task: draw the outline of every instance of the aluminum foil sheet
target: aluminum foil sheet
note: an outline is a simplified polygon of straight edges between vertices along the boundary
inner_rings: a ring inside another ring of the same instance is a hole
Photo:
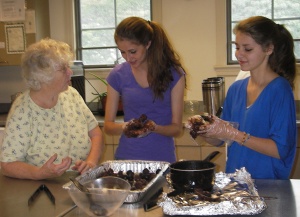
[[[126,161],[117,160],[115,161],[107,161],[81,175],[76,178],[80,183],[84,183],[98,178],[100,174],[106,171],[111,168],[116,174],[120,171],[127,172],[125,171],[131,170],[135,173],[141,173],[146,167],[152,173],[156,173],[157,168],[162,170],[157,174],[155,178],[150,181],[143,189],[139,190],[131,190],[124,203],[132,203],[139,202],[143,198],[150,188],[159,188],[163,186],[156,186],[162,184],[161,179],[165,179],[164,174],[167,170],[169,166],[169,162],[157,161],[142,161],[134,160]],[[69,189],[73,184],[71,181],[63,185],[63,189]]]
[[[196,215],[200,216],[227,215],[254,215],[260,213],[267,208],[267,206],[263,198],[259,196],[250,175],[244,167],[234,173],[226,174],[222,172],[216,174],[216,180],[213,191],[209,195],[205,193],[203,194],[198,192],[188,193],[182,193],[173,197],[168,197],[165,192],[158,203],[158,205],[162,207],[164,214],[171,215]]]

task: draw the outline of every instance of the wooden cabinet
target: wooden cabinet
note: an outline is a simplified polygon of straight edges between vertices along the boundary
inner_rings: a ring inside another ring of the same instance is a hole
[[[212,162],[216,164],[216,172],[225,171],[226,157],[226,147],[224,146],[219,147],[215,147],[207,143],[203,140],[199,139],[197,139],[197,143],[190,137],[188,129],[184,129],[182,135],[176,138],[175,139],[176,152],[177,160],[202,160],[206,157],[212,152],[214,151],[218,151],[221,153],[215,157],[212,161]]]
[[[214,151],[218,151],[221,153],[215,157],[212,161],[216,164],[216,172],[221,172],[219,171],[225,172],[226,160],[227,154],[227,150],[225,146],[217,147],[212,146],[206,143],[205,141],[197,140],[199,144],[195,143],[195,141],[191,138],[187,129],[184,129],[182,134],[178,137],[175,138],[176,156],[178,160],[203,160],[209,154]],[[100,162],[102,162],[110,160],[114,160],[114,154],[118,145],[119,140],[120,136],[112,136],[108,135],[104,133],[105,149],[102,157]],[[298,137],[297,151],[293,167],[290,178],[295,179],[300,179],[300,137]],[[300,127],[298,130],[298,135],[300,135]],[[103,127],[101,127],[101,128],[103,132]]]
[[[220,151],[220,154],[215,157],[212,161],[216,164],[216,172],[225,171],[226,153],[226,147],[214,147],[208,144],[201,140],[197,140],[199,143],[199,145],[191,138],[187,129],[184,129],[182,135],[176,138],[175,139],[175,145],[176,149],[175,149],[177,160],[202,160],[209,154],[214,151]],[[103,131],[103,127],[100,127],[104,135],[105,149],[100,162],[104,162],[110,160],[114,160],[114,154],[118,146],[120,136],[114,136],[108,135]]]
[[[212,162],[216,164],[216,172],[225,172],[226,162],[226,156],[227,158],[226,152],[226,148],[225,146],[217,147],[212,146],[208,144],[205,145],[200,148],[202,149],[201,154],[202,154],[201,159],[203,159],[207,156],[212,152],[214,151],[218,151],[221,153],[215,157],[212,161]]]
[[[201,158],[201,147],[191,138],[187,129],[185,128],[184,127],[182,134],[178,137],[175,138],[176,156],[177,160],[200,160]]]
[[[300,147],[297,147],[296,154],[293,167],[290,177],[292,179],[300,179]]]
[[[294,163],[290,177],[292,179],[300,179],[300,129],[298,126],[298,136],[297,145],[296,154],[295,158]]]
[[[104,132],[103,127],[100,127],[102,131],[104,138],[104,144],[105,144],[103,153],[101,158],[100,163],[111,160],[115,159],[114,158],[114,154],[115,150],[114,149],[114,140],[113,136],[109,135]]]

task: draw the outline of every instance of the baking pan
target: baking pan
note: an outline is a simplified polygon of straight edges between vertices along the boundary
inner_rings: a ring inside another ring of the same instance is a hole
[[[115,172],[113,173],[117,173],[120,171],[127,172],[125,171],[131,170],[135,173],[141,173],[146,167],[152,173],[156,173],[157,170],[160,169],[160,171],[155,178],[150,181],[143,189],[139,190],[131,190],[124,203],[135,203],[140,201],[146,196],[144,195],[150,196],[151,192],[155,193],[155,190],[163,187],[165,178],[165,174],[169,167],[169,163],[161,161],[151,161],[129,160],[116,160],[114,161],[107,161],[81,175],[76,178],[80,183],[84,183],[99,178],[100,174],[106,171],[111,168]],[[69,189],[73,182],[69,182],[65,184],[64,183],[63,188],[65,189]]]

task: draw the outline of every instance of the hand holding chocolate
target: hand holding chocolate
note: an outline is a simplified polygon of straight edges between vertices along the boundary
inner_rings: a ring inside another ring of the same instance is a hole
[[[225,141],[228,140],[234,141],[239,131],[235,128],[234,127],[230,122],[226,121],[223,120],[215,116],[213,116],[213,123],[199,130],[201,131],[197,132],[201,135],[206,136],[204,137],[214,138]]]
[[[225,121],[213,115],[197,115],[189,118],[188,123],[188,128],[190,129],[190,133],[193,138],[195,138],[199,135],[210,138],[213,138],[225,141],[226,140],[235,140],[236,136],[237,135],[239,131],[233,127],[230,123],[230,122]]]
[[[147,119],[147,116],[144,114],[142,114],[139,118],[135,119],[133,119],[127,123],[123,131],[126,137],[131,138],[140,138],[146,136],[150,133],[155,130],[156,123],[151,120]]]
[[[213,122],[213,116],[208,114],[209,113],[204,113],[200,115],[195,115],[191,117],[188,118],[188,122],[184,126],[190,130],[190,135],[195,139],[199,134],[199,132],[202,128],[202,131],[205,127]]]

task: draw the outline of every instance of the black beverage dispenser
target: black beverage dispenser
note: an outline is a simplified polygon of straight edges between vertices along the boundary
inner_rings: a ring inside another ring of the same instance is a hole
[[[85,90],[85,75],[83,66],[83,62],[81,61],[73,61],[71,65],[71,69],[73,72],[73,74],[71,78],[71,86],[75,88],[80,94],[84,100],[85,101],[86,101]]]

